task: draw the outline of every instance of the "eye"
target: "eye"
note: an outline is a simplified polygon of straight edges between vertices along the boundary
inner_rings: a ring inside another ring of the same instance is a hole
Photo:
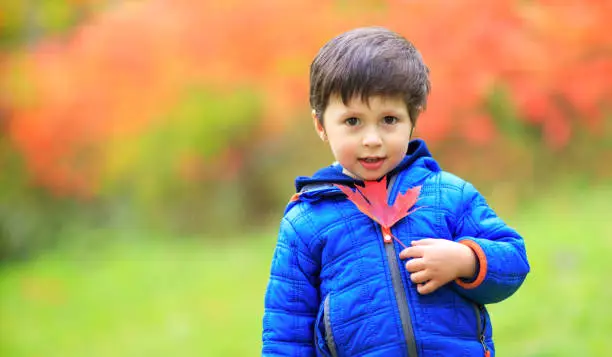
[[[385,116],[383,119],[384,123],[388,125],[392,125],[397,123],[400,120],[396,117],[392,116]]]
[[[360,122],[359,118],[351,117],[345,120],[345,123],[349,126],[355,126],[359,124]]]

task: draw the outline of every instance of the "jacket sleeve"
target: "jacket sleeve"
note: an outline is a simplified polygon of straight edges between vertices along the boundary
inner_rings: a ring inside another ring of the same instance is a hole
[[[262,339],[263,343],[262,356],[315,356],[314,341],[314,324],[319,306],[318,283],[318,263],[313,260],[303,239],[313,232],[304,232],[306,227],[298,227],[302,234],[298,233],[295,224],[283,217],[271,266],[271,272],[265,296]]]
[[[524,242],[520,235],[513,229],[506,225],[487,204],[483,196],[470,184],[466,183],[462,192],[462,211],[456,229],[456,240],[472,249],[477,257],[477,272],[471,280],[457,279],[453,285],[457,291],[465,297],[479,304],[488,304],[501,301],[512,295],[521,285],[530,269],[527,258]]]

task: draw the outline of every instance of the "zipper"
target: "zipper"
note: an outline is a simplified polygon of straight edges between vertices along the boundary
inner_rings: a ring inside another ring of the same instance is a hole
[[[486,321],[486,314],[484,310],[484,306],[479,304],[473,303],[473,306],[476,314],[477,322],[477,337],[483,347],[484,357],[490,357],[490,351],[486,343],[485,339]],[[485,318],[485,323],[482,324],[481,316]]]
[[[404,336],[408,349],[408,357],[416,357],[418,356],[415,339],[408,302],[404,285],[402,279],[395,247],[390,229],[381,228],[381,231],[390,272],[392,280],[392,284],[399,312]],[[388,181],[392,191],[390,197],[393,197],[394,185],[397,175],[395,175]]]

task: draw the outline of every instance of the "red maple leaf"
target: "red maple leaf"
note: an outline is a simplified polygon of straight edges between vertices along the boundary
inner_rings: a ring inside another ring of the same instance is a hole
[[[336,185],[359,210],[381,225],[383,234],[383,238],[385,242],[390,242],[393,236],[390,229],[396,223],[416,210],[410,210],[416,202],[420,193],[421,186],[419,186],[409,189],[403,194],[398,194],[393,205],[388,205],[387,180],[385,176],[381,181],[365,181],[363,189],[357,186],[355,191],[346,186]]]

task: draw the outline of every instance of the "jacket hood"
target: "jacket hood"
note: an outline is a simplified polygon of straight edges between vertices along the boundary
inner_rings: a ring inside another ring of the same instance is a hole
[[[343,168],[339,163],[335,163],[319,170],[312,177],[302,176],[297,177],[295,181],[296,192],[300,192],[305,187],[309,185],[340,184],[350,186],[358,185],[363,186],[363,181],[355,179],[343,173]],[[392,176],[408,167],[418,159],[422,157],[432,157],[424,141],[420,139],[410,141],[406,155],[399,165],[387,174],[387,177]]]

